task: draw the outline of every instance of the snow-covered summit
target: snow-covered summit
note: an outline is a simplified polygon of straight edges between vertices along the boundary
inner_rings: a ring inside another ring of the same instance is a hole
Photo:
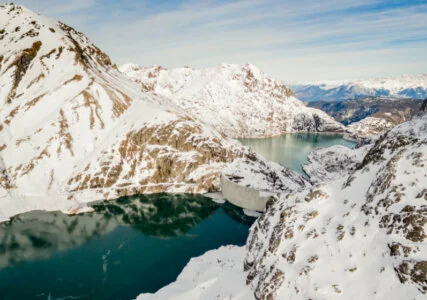
[[[119,67],[119,71],[123,73],[129,73],[135,71],[137,71],[142,68],[141,67],[140,65],[132,63],[128,63]]]
[[[357,84],[363,86],[367,88],[378,89],[383,89],[388,90],[394,94],[399,92],[402,89],[410,88],[415,87],[420,87],[427,88],[427,72],[426,74],[414,75],[406,75],[391,77],[386,77],[367,79],[345,80],[329,80],[301,83],[306,85],[309,84],[313,84],[321,86],[325,88],[330,88],[339,86],[347,84]]]
[[[420,75],[406,75],[399,77],[368,79],[351,80],[329,81],[305,82],[295,84],[291,86],[298,98],[309,102],[321,100],[328,101],[338,101],[350,99],[355,99],[368,96],[380,96],[403,97],[418,99],[423,99],[427,97],[427,73]]]
[[[292,91],[282,82],[270,77],[253,65],[249,64],[240,65],[224,63],[212,68],[200,69],[194,69],[187,67],[169,70],[159,66],[135,68],[135,65],[126,65],[119,68],[142,87],[143,91],[151,91],[169,98],[179,106],[205,122],[213,126],[226,135],[233,137],[264,137],[289,132],[297,132],[342,131],[343,127],[326,114],[316,109],[308,108],[294,96]]]

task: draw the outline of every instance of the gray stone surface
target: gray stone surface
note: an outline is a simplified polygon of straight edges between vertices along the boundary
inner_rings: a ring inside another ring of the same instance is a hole
[[[242,186],[231,181],[222,174],[221,177],[221,183],[222,193],[225,199],[226,199],[231,203],[239,207],[255,211],[263,211],[265,208],[267,200],[275,193],[268,193],[270,192],[260,191],[255,189]]]

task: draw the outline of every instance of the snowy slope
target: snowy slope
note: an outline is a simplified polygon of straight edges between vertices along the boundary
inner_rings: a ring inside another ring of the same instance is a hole
[[[427,170],[425,166],[427,162],[427,115],[396,127],[378,140],[367,153],[361,165],[346,178],[289,196],[283,198],[268,210],[271,217],[262,219],[252,228],[247,247],[248,253],[245,264],[249,272],[247,277],[258,298],[270,294],[279,298],[305,299],[309,298],[384,299],[422,299],[427,291],[427,253],[426,234],[427,214],[425,204],[427,197]],[[259,244],[264,240],[273,241],[266,244]]]
[[[381,96],[404,97],[419,99],[425,99],[427,96],[427,74],[421,75],[409,75],[398,77],[370,79],[355,80],[329,81],[309,82],[296,84],[290,86],[300,100],[311,102],[320,100],[329,101],[338,101],[359,98],[367,96]]]
[[[350,124],[347,128],[347,134],[351,137],[356,139],[371,138],[378,136],[383,133],[395,126],[395,124],[384,118],[370,117],[366,117],[360,121],[355,123]]]
[[[360,164],[369,149],[370,145],[366,145],[357,149],[353,149],[340,145],[336,145],[326,148],[315,149],[308,156],[308,163],[302,166],[304,171],[310,178],[310,181],[315,184],[322,182],[333,181],[346,176]]]
[[[272,192],[277,192],[292,191],[300,189],[300,188],[309,186],[311,184],[300,173],[284,167],[277,163],[273,162],[252,161],[245,159],[236,159],[233,163],[229,164],[222,172],[228,179],[242,186],[258,190]]]
[[[82,34],[62,23],[53,21],[18,5],[0,5],[0,220],[23,211],[38,209],[66,209],[94,199],[108,199],[141,192],[203,192],[215,189],[219,182],[219,170],[237,157],[245,156],[246,151],[232,141],[225,138],[214,129],[197,120],[164,97],[151,93],[141,92],[139,86],[117,70],[108,57]]]
[[[231,300],[247,300],[254,299],[251,291],[249,287],[245,285],[243,269],[243,261],[245,253],[244,247],[226,246],[218,249],[206,252],[204,255],[191,259],[179,276],[175,282],[161,289],[156,294],[142,294],[137,297],[137,300],[212,300],[218,299]]]
[[[142,90],[151,91],[169,98],[179,106],[193,115],[216,128],[221,132],[231,137],[264,137],[289,132],[295,132],[342,131],[343,127],[326,114],[318,110],[306,107],[302,102],[295,98],[291,90],[281,82],[271,78],[252,65],[248,64],[242,65],[222,64],[212,68],[196,70],[188,67],[169,70],[158,66],[150,67],[139,67],[134,64],[128,64],[121,67],[120,70],[141,85]]]
[[[187,296],[196,299],[202,295],[204,299],[283,299],[425,299],[427,291],[427,212],[426,208],[427,194],[427,108],[424,114],[397,126],[382,136],[364,152],[364,157],[354,170],[338,179],[299,191],[281,195],[264,213],[251,228],[246,248],[222,249],[210,252],[196,259],[199,265],[190,264],[176,282],[164,288],[154,295],[141,295],[139,299],[183,299]],[[208,271],[215,259],[227,261],[227,265],[215,264],[216,270]],[[234,265],[241,263],[244,254],[243,270]],[[220,279],[222,284],[221,289],[214,283]],[[201,288],[191,288],[189,282],[196,286]],[[186,287],[187,294],[183,293],[182,287]],[[242,287],[242,282],[246,283],[248,287]]]

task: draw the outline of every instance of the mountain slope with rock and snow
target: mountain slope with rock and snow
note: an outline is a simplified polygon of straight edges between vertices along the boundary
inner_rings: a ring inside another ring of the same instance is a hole
[[[229,299],[424,299],[427,291],[427,99],[423,107],[423,113],[383,134],[374,144],[369,145],[350,160],[351,167],[337,179],[295,192],[286,193],[268,203],[266,211],[253,225],[245,247],[222,248],[208,253],[190,262],[176,282],[154,294],[143,294],[137,299],[196,299],[201,295]],[[363,160],[358,156],[363,152]],[[207,267],[215,264],[215,268]]]
[[[346,136],[351,139],[362,141],[367,140],[374,139],[383,133],[395,126],[395,124],[387,119],[375,117],[367,117],[359,121],[351,124],[347,127],[347,131]]]
[[[83,202],[145,192],[205,192],[214,189],[219,185],[219,170],[236,158],[248,156],[248,152],[238,144],[224,137],[215,130],[173,104],[168,98],[151,93],[141,93],[140,87],[116,69],[107,55],[89,41],[85,35],[62,23],[53,21],[21,6],[8,4],[0,6],[0,211],[0,220],[21,212],[39,209],[65,209],[78,206]],[[251,159],[258,160],[257,156],[251,155]]]
[[[290,85],[296,96],[303,101],[310,102],[322,100],[325,101],[339,101],[362,98],[367,96],[382,97],[389,97],[423,99],[427,98],[427,74],[421,75],[410,75],[398,77],[382,78],[358,80],[327,81],[311,82]]]
[[[207,123],[213,126],[222,133],[234,138],[241,137],[263,137],[292,132],[343,132],[343,127],[322,111],[306,107],[302,102],[295,98],[291,90],[281,82],[271,78],[252,65],[248,64],[243,65],[221,64],[216,67],[198,70],[186,67],[169,70],[158,66],[150,67],[143,67],[133,64],[126,64],[119,69],[139,84],[144,91],[151,91],[169,98],[180,107]]]
[[[353,99],[342,101],[333,102],[317,101],[309,103],[308,106],[320,109],[322,110],[343,124],[348,126],[346,130],[349,136],[356,139],[364,139],[379,135],[396,125],[408,120],[418,112],[422,104],[422,100],[404,98],[382,97],[364,97],[359,99]]]
[[[336,145],[330,147],[317,149],[313,150],[308,156],[308,163],[303,165],[302,167],[304,171],[309,177],[311,182],[314,184],[336,180],[348,175],[352,171],[360,164],[369,149],[370,145],[367,145],[353,149],[340,145]]]
[[[346,125],[360,121],[367,117],[381,118],[395,125],[410,120],[412,116],[418,112],[422,104],[422,100],[403,98],[379,97],[364,97],[364,98],[333,102],[317,101],[309,103],[308,106],[322,110],[343,124]]]

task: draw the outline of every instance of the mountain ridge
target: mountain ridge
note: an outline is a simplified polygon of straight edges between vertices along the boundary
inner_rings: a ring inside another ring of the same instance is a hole
[[[427,113],[424,108],[420,114],[386,132],[373,143],[354,150],[342,149],[335,147],[314,152],[308,165],[310,174],[319,183],[311,187],[280,195],[268,202],[266,210],[251,227],[249,237],[244,247],[229,246],[210,251],[190,261],[176,281],[152,294],[141,294],[137,300],[173,299],[223,298],[236,300],[245,299],[359,299],[424,299],[427,292],[427,253],[426,249],[427,215],[425,202],[427,198],[427,188],[425,183],[427,158]],[[346,162],[349,166],[340,166],[341,162]],[[325,169],[329,176],[325,178]]]
[[[237,143],[220,135],[215,129],[196,119],[166,98],[150,92],[141,92],[138,86],[117,70],[107,55],[89,41],[85,35],[60,22],[56,22],[18,5],[8,4],[0,6],[0,61],[0,220],[21,212],[40,209],[66,210],[94,200],[109,199],[145,192],[205,192],[217,188],[219,181],[218,173],[223,166],[237,158],[249,155],[255,160],[259,159]]]
[[[386,119],[386,120],[395,125],[411,119],[411,117],[417,114],[422,104],[422,100],[407,98],[375,97],[363,97],[358,99],[350,99],[342,101],[329,102],[323,101],[316,101],[308,103],[308,106],[320,109],[332,116],[338,121],[345,125],[360,121],[367,117],[374,117]]]
[[[423,99],[427,97],[427,73],[420,75],[407,75],[396,77],[352,80],[321,81],[297,83],[290,85],[297,97],[304,101],[310,102],[322,100],[325,101],[341,101],[351,99],[356,99],[369,96],[386,97]]]
[[[151,91],[169,98],[180,107],[196,116],[200,116],[200,119],[214,127],[222,133],[234,138],[251,137],[262,137],[294,132],[343,132],[344,128],[329,116],[321,111],[308,108],[300,101],[294,97],[293,93],[283,82],[273,79],[253,65],[249,64],[240,65],[223,63],[215,67],[203,69],[195,69],[187,67],[173,69],[169,70],[160,66],[142,67],[135,64],[127,64],[119,68],[123,72],[140,85],[142,90]]]

